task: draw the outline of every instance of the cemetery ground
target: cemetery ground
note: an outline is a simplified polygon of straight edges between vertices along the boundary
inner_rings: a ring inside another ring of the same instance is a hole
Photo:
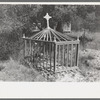
[[[46,74],[44,73],[42,73],[31,67],[27,65],[24,65],[17,60],[17,61],[12,58],[11,58],[8,60],[4,61],[0,61],[0,81],[22,81],[26,82],[24,81],[33,82],[46,82],[50,81],[59,82],[96,82],[100,81],[100,41],[100,37],[99,33],[93,33],[95,34],[90,34],[88,35],[93,35],[93,39],[94,38],[92,42],[88,42],[86,47],[85,50],[80,49],[79,52],[79,65],[78,67],[74,66],[76,67],[66,67],[66,70],[58,73],[53,76],[46,76]],[[22,55],[20,54],[19,54],[20,56]],[[63,69],[63,66],[62,67]]]

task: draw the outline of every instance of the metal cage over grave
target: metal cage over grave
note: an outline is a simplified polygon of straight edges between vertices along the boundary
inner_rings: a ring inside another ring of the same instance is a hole
[[[79,39],[75,40],[72,38],[68,36],[56,31],[49,27],[49,19],[51,18],[48,14],[47,12],[47,15],[44,17],[47,21],[47,28],[45,28],[45,29],[41,31],[29,38],[30,37],[25,37],[24,35],[23,39],[25,40],[25,43],[24,56],[27,57],[29,56],[31,58],[31,62],[34,66],[34,67],[43,69],[49,71],[47,72],[52,72],[54,73],[60,71],[60,68],[61,70],[63,66],[65,68],[67,67],[78,66],[78,57],[79,43]]]

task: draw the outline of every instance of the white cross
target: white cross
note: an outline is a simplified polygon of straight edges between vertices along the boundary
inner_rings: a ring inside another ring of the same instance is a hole
[[[50,28],[49,25],[49,19],[52,18],[52,17],[48,15],[48,13],[46,13],[46,15],[44,17],[47,21],[47,28],[49,29]]]

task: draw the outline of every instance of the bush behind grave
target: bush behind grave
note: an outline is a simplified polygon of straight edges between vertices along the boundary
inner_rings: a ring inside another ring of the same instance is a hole
[[[13,31],[9,33],[10,32],[6,33],[8,32],[2,32],[0,35],[0,60],[2,61],[7,60],[11,57],[13,57],[17,58],[20,50],[21,42],[21,38],[17,30],[13,30]]]

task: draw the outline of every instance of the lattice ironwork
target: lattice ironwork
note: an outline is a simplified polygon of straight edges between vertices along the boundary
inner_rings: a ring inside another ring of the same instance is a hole
[[[31,56],[32,58],[33,63],[32,63],[34,67],[44,69],[42,70],[47,70],[48,72],[53,73],[60,71],[61,71],[60,68],[64,67],[66,71],[66,67],[78,66],[78,56],[79,44],[79,40],[75,40],[72,38],[61,33],[56,31],[51,28],[50,29],[49,23],[49,19],[52,17],[47,14],[46,15],[44,18],[46,18],[47,22],[47,27],[45,29],[29,38],[24,36],[23,37],[24,41],[25,39],[25,43],[24,56]]]

